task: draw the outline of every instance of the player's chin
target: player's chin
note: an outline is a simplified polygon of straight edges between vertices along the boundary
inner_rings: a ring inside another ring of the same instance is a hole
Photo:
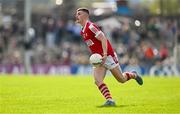
[[[74,21],[77,23],[80,23],[80,21],[78,20]]]

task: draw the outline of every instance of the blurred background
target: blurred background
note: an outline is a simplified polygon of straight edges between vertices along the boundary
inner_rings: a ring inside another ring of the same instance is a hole
[[[145,75],[170,76],[168,75],[180,76],[180,0],[0,0],[0,74],[56,74],[58,75],[63,74],[82,75],[91,74],[92,67],[89,63],[89,58],[90,54],[79,33],[80,31],[80,26],[74,23],[74,16],[77,8],[82,6],[90,9],[92,21],[99,25],[111,42],[118,55],[120,64],[123,71],[137,70],[140,74]]]

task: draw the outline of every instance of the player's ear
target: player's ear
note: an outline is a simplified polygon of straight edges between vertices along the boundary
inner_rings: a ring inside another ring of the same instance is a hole
[[[83,12],[85,16],[86,15],[88,18],[89,16],[90,15],[85,12]]]

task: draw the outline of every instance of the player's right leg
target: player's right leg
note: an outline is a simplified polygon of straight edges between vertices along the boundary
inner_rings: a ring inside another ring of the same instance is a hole
[[[111,94],[106,84],[103,82],[106,74],[106,68],[102,66],[94,68],[93,69],[93,73],[95,81],[95,83],[97,86],[101,93],[107,101],[106,102],[103,106],[115,106],[115,103],[112,99]]]
[[[118,82],[123,83],[124,83],[129,80],[131,79],[135,79],[139,85],[142,85],[143,83],[143,81],[141,77],[135,72],[126,72],[122,73],[118,62],[118,57],[117,59],[116,53],[114,57],[113,57],[109,55],[106,60],[104,64],[103,65],[108,69],[109,69]]]

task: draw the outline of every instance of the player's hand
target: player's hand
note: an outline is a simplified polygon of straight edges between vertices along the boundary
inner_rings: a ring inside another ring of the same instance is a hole
[[[102,63],[100,64],[104,64],[107,58],[107,54],[104,54],[102,58]]]

